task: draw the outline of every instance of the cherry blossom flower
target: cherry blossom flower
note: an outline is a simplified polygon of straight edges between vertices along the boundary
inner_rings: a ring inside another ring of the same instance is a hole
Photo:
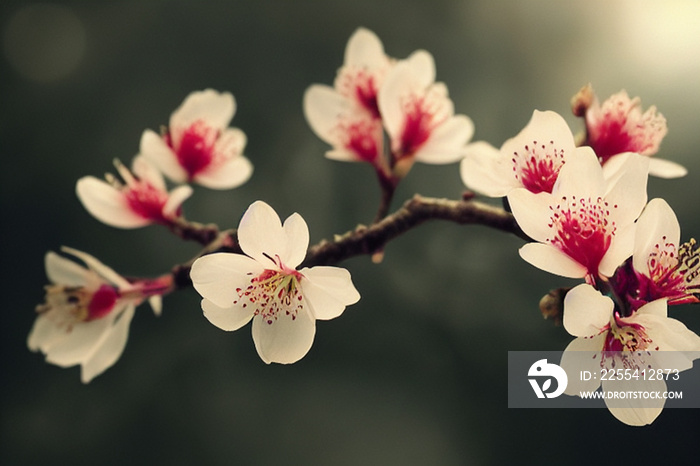
[[[76,193],[85,208],[95,217],[104,223],[119,228],[136,228],[155,223],[168,225],[180,216],[182,203],[192,194],[192,188],[188,186],[180,186],[168,193],[163,177],[144,157],[135,157],[130,171],[118,161],[114,161],[116,168],[124,183],[110,174],[106,175],[106,182],[91,176],[81,178],[76,185]]]
[[[611,281],[616,293],[629,301],[632,310],[657,299],[666,298],[669,304],[700,303],[700,252],[694,239],[684,244],[680,244],[680,226],[673,210],[663,199],[653,199],[648,203],[637,222],[637,230],[633,255],[626,265],[618,270]]]
[[[379,109],[390,140],[395,174],[402,178],[415,161],[433,164],[442,164],[455,162],[463,158],[465,146],[474,133],[474,125],[466,115],[455,115],[453,103],[449,98],[447,88],[443,83],[435,83],[435,67],[432,55],[424,51],[415,52],[412,60],[400,62],[390,71],[380,89],[378,96]]]
[[[273,209],[263,201],[255,201],[242,217],[238,231],[239,245],[245,254],[215,253],[201,257],[194,262],[190,274],[194,287],[203,296],[202,307],[205,317],[216,326],[226,331],[238,330],[252,319],[252,334],[258,354],[265,363],[292,363],[298,361],[310,350],[315,334],[315,321],[332,319],[339,316],[347,306],[358,301],[360,297],[353,285],[348,271],[342,268],[322,266],[295,270],[305,257],[309,241],[308,226],[299,214],[293,214],[282,223]]]
[[[380,40],[374,33],[360,27],[351,37],[346,48],[344,65],[339,71],[333,87],[318,85],[311,86],[304,95],[304,110],[307,120],[315,133],[334,148],[325,155],[336,160],[370,162],[386,177],[403,178],[415,160],[427,163],[451,163],[463,158],[462,150],[473,133],[473,123],[465,115],[456,115],[444,84],[435,82],[435,67],[432,55],[422,50],[416,51],[404,60],[398,61],[387,56]],[[385,160],[382,126],[390,136],[391,161]]]
[[[599,276],[610,277],[615,271],[632,253],[634,242],[635,222],[646,203],[646,192],[648,159],[637,154],[626,154],[617,175],[609,180],[604,179],[602,168],[592,150],[586,147],[578,149],[575,157],[569,158],[562,168],[551,193],[542,192],[535,194],[524,188],[517,188],[510,191],[507,197],[516,220],[524,232],[537,242],[524,245],[520,250],[521,257],[533,265],[551,273],[573,278],[585,278],[592,284]]]
[[[344,161],[364,161],[376,165],[381,165],[383,149],[383,134],[377,99],[378,89],[395,61],[386,55],[380,39],[372,32],[360,27],[350,38],[346,47],[344,63],[339,70],[333,87],[317,84],[310,86],[305,93],[303,106],[305,116],[311,127],[318,137],[334,147],[326,153],[327,158]]]
[[[473,190],[490,197],[504,197],[512,188],[523,187],[534,193],[543,192],[551,193],[561,168],[567,159],[576,150],[574,137],[564,119],[556,112],[535,110],[529,122],[518,135],[506,141],[499,150],[485,142],[481,141],[467,145],[465,156],[461,163],[460,171],[462,179],[466,186]]]
[[[625,90],[611,96],[601,104],[589,83],[574,98],[574,105],[581,101],[579,113],[584,113],[587,133],[586,144],[592,147],[603,165],[620,153],[633,152],[647,156],[652,156],[658,152],[661,142],[667,133],[666,119],[652,105],[643,113],[639,96],[631,99]],[[688,172],[683,166],[671,161],[655,158],[650,159],[649,174],[663,178],[674,178],[683,176]]]
[[[87,383],[113,365],[120,357],[125,347],[128,336],[129,326],[137,305],[147,298],[155,313],[159,316],[161,309],[160,295],[170,290],[172,277],[167,275],[155,280],[128,281],[87,253],[64,247],[62,251],[78,258],[86,264],[86,268],[53,252],[46,253],[45,262],[47,276],[53,284],[46,287],[46,303],[37,307],[38,316],[28,337],[28,347],[33,351],[40,351],[45,354],[47,362],[63,367],[81,365],[81,382]]]
[[[143,133],[140,144],[140,153],[175,183],[183,183],[194,182],[213,189],[229,189],[239,186],[249,179],[252,173],[252,164],[242,153],[247,138],[240,129],[228,127],[236,109],[234,97],[229,93],[220,93],[210,89],[191,93],[182,104],[171,116],[169,126],[161,137],[152,130],[147,130]]]
[[[700,347],[700,338],[680,322],[667,316],[667,304],[665,299],[654,300],[628,315],[622,314],[609,297],[602,295],[588,284],[581,284],[568,292],[564,300],[564,326],[569,333],[577,338],[568,345],[562,357],[560,366],[568,373],[578,373],[585,370],[599,375],[601,369],[626,368],[632,374],[637,371],[638,378],[602,380],[603,391],[638,391],[661,392],[667,391],[664,379],[644,377],[643,371],[662,369],[675,369],[679,371],[690,369]],[[649,425],[662,411],[665,400],[640,400],[630,399],[621,401],[605,398],[607,407],[616,418],[629,425]],[[594,391],[601,385],[600,376],[586,381],[571,377],[564,393],[571,395]]]

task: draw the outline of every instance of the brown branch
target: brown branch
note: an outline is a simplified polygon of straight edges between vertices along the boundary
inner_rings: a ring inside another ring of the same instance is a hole
[[[372,255],[383,250],[386,244],[393,239],[426,221],[439,219],[461,224],[478,224],[513,234],[526,240],[530,240],[517,225],[513,216],[503,209],[470,199],[456,200],[429,198],[416,195],[407,201],[399,210],[370,226],[361,226],[336,237],[331,241],[325,239],[309,248],[306,258],[300,267],[336,264],[351,257],[362,255]],[[209,253],[220,252],[242,253],[237,241],[236,229],[219,232],[211,243],[193,259],[187,263],[176,266],[173,270],[176,286],[182,288],[191,286],[189,272],[191,265],[197,258]],[[202,226],[208,231],[202,237],[211,234],[210,226]],[[197,233],[191,232],[193,237],[198,237]]]
[[[405,202],[400,209],[369,227],[361,226],[340,236],[331,241],[324,240],[310,248],[306,258],[300,266],[326,265],[335,264],[354,256],[367,254],[371,255],[382,250],[389,241],[428,220],[438,219],[450,221],[460,224],[480,224],[514,234],[526,240],[530,240],[518,226],[511,214],[502,209],[481,202],[469,200],[454,200],[429,198],[417,195]]]
[[[200,223],[188,221],[181,217],[171,221],[170,223],[166,225],[172,233],[186,241],[195,241],[205,246],[206,246],[215,241],[220,234],[220,230],[216,224],[209,224],[205,225]]]

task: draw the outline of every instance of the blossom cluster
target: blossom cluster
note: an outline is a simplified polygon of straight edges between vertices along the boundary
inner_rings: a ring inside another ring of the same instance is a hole
[[[229,127],[237,106],[232,94],[209,89],[191,93],[170,117],[169,124],[159,132],[145,130],[130,168],[115,160],[117,175],[107,174],[104,181],[89,175],[77,181],[76,193],[83,206],[97,219],[116,228],[136,228],[158,223],[183,239],[196,239],[205,248],[195,257],[158,278],[125,278],[87,253],[68,248],[62,250],[83,262],[85,267],[49,251],[45,267],[51,284],[28,339],[28,348],[45,353],[48,362],[64,367],[81,365],[81,380],[86,383],[113,365],[122,354],[136,307],[147,299],[157,314],[161,313],[161,297],[190,284],[202,296],[201,311],[207,320],[224,331],[238,330],[250,322],[256,352],[265,363],[296,363],[311,350],[318,320],[334,319],[361,298],[347,270],[331,265],[350,255],[337,252],[351,241],[378,263],[385,243],[397,235],[398,225],[413,226],[432,216],[467,223],[457,209],[471,209],[471,222],[511,231],[529,240],[518,252],[525,261],[550,273],[583,281],[563,297],[563,325],[575,338],[567,348],[560,364],[575,371],[600,367],[652,367],[651,353],[700,351],[700,337],[667,314],[669,306],[700,302],[700,252],[694,239],[681,244],[679,223],[671,207],[660,197],[648,201],[647,176],[674,178],[687,174],[681,165],[655,157],[667,132],[666,119],[652,107],[642,112],[641,101],[622,91],[601,103],[589,84],[572,98],[573,115],[583,118],[584,132],[576,137],[561,114],[536,110],[523,130],[497,148],[484,141],[471,142],[475,127],[469,117],[456,113],[445,84],[436,81],[436,67],[431,53],[419,49],[403,59],[388,57],[378,36],[362,27],[350,37],[333,85],[312,84],[303,96],[303,112],[312,131],[330,146],[327,159],[368,163],[375,171],[383,196],[374,222],[309,248],[309,227],[297,212],[282,221],[273,208],[261,199],[252,203],[243,214],[237,229],[224,231],[185,220],[182,204],[195,192],[190,183],[213,189],[237,188],[252,176],[252,164],[243,154],[247,138],[241,129]],[[459,163],[459,173],[470,194],[409,221],[410,211],[388,215],[394,191],[416,162],[438,164]],[[608,406],[615,417],[630,425],[649,424],[658,416],[664,406]],[[476,194],[503,199],[506,209],[485,208],[472,199]],[[598,389],[600,381],[570,382],[566,394]],[[595,353],[588,366],[572,368],[575,350]],[[334,259],[322,261],[313,255],[327,247],[335,247]],[[679,371],[692,367],[693,356],[675,360]],[[604,381],[604,390],[614,389],[615,381]]]
[[[679,223],[672,209],[663,199],[657,198],[647,202],[647,175],[673,178],[686,175],[685,168],[672,162],[648,157],[656,153],[666,130],[665,120],[653,107],[642,114],[639,99],[630,99],[623,90],[600,105],[589,84],[572,99],[574,113],[585,118],[586,131],[579,144],[562,117],[551,111],[536,111],[524,129],[497,149],[484,142],[470,144],[461,166],[462,179],[468,187],[490,197],[505,197],[519,226],[533,240],[519,249],[520,256],[534,266],[559,276],[584,279],[583,283],[568,291],[563,302],[563,323],[567,331],[577,338],[566,349],[561,366],[575,373],[598,366],[609,368],[617,365],[644,370],[654,366],[650,352],[666,351],[687,352],[700,351],[700,338],[678,321],[668,317],[668,305],[700,302],[700,253],[694,240],[681,244]],[[630,425],[650,424],[659,414],[664,406],[608,406],[614,416]],[[572,395],[598,388],[600,380],[570,382],[565,393]],[[572,351],[587,351],[601,356],[591,358],[587,367],[575,367],[581,359],[572,356]],[[632,381],[602,381],[604,390],[625,389]],[[692,367],[692,356],[675,359],[676,369],[683,370]]]
[[[335,267],[296,268],[304,259],[309,241],[308,226],[298,214],[291,215],[283,225],[272,208],[261,200],[252,204],[243,217],[238,232],[239,247],[245,254],[217,253],[199,257],[191,266],[193,285],[203,295],[202,308],[207,319],[224,330],[235,330],[253,319],[253,337],[260,357],[266,362],[289,363],[297,361],[308,352],[313,342],[316,319],[331,319],[341,314],[346,306],[360,300],[347,270]],[[181,204],[194,193],[188,182],[214,189],[229,189],[239,186],[251,177],[253,164],[242,154],[247,138],[240,129],[227,127],[236,111],[233,95],[209,89],[191,93],[170,118],[169,126],[159,134],[147,129],[140,139],[140,153],[133,159],[131,171],[116,159],[115,164],[120,179],[108,173],[105,181],[87,175],[76,183],[76,194],[86,210],[103,223],[118,228],[136,228],[154,224],[163,225],[187,239],[182,230],[199,228],[185,220]],[[156,279],[138,278],[126,279],[87,253],[64,247],[65,252],[83,261],[87,269],[50,251],[46,256],[46,272],[53,284],[46,287],[46,302],[37,307],[38,316],[28,338],[29,349],[44,352],[47,361],[63,367],[81,365],[82,382],[88,382],[114,364],[123,352],[136,306],[147,299],[158,316],[161,312],[161,297],[175,290],[175,277],[170,273]],[[165,178],[178,185],[168,192]]]

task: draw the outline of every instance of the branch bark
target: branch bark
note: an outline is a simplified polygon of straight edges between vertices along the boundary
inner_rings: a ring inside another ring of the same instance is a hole
[[[429,220],[447,220],[461,225],[478,224],[513,234],[525,240],[530,241],[529,237],[522,232],[512,214],[503,209],[470,199],[462,200],[455,200],[432,198],[416,195],[404,203],[397,211],[370,226],[361,225],[341,235],[336,235],[333,240],[323,240],[309,248],[307,255],[300,267],[307,267],[321,265],[334,265],[357,255],[373,255],[382,251],[391,240]],[[176,287],[183,288],[191,286],[189,272],[191,265],[198,257],[215,252],[243,253],[238,243],[236,230],[214,231],[212,225],[201,226],[207,229],[205,234],[199,235],[190,228],[182,228],[188,232],[189,239],[201,240],[213,238],[199,254],[189,262],[174,267],[172,272],[175,278]]]

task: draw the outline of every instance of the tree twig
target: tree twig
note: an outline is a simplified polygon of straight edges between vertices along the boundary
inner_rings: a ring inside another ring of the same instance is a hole
[[[341,235],[336,235],[333,240],[323,240],[309,248],[307,255],[300,267],[337,264],[349,258],[360,255],[371,255],[382,250],[388,242],[424,222],[431,220],[444,220],[463,225],[468,224],[478,224],[513,234],[525,240],[530,240],[518,226],[512,214],[503,209],[468,198],[459,200],[432,198],[416,195],[404,203],[402,207],[395,212],[370,226],[361,225]],[[187,263],[175,266],[172,271],[177,289],[191,286],[189,272],[191,265],[198,257],[215,252],[243,253],[238,244],[236,230],[232,229],[217,233],[215,237],[197,256]],[[187,228],[192,238],[206,238],[213,234],[212,225],[201,225],[207,231],[200,236],[196,231],[196,225],[192,224]]]

